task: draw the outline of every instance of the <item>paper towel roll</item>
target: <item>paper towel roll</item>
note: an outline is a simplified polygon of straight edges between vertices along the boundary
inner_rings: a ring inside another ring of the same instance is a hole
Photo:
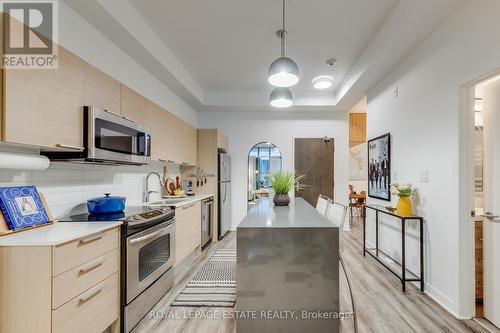
[[[0,168],[3,169],[28,170],[44,170],[48,168],[50,164],[50,160],[46,156],[26,154],[0,152]]]

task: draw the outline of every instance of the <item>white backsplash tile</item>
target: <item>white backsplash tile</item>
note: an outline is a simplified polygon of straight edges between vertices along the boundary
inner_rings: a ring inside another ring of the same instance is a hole
[[[44,194],[54,217],[59,217],[71,214],[86,212],[86,200],[93,197],[102,196],[104,192],[127,197],[127,204],[137,204],[143,202],[146,183],[146,175],[153,170],[163,176],[163,165],[156,163],[146,166],[107,166],[57,162],[52,162],[48,170],[37,171],[0,170],[0,186],[36,185],[40,193]],[[179,165],[169,163],[168,168],[170,177],[174,178],[181,173]],[[162,191],[161,187],[156,177],[150,177],[150,190]],[[160,195],[153,194],[150,199],[155,200],[159,199]]]

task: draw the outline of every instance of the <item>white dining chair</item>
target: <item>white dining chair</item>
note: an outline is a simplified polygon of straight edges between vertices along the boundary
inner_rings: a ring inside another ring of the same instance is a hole
[[[349,223],[346,224],[346,220],[348,216],[348,207],[342,204],[329,200],[327,209],[325,217],[329,219],[335,226],[339,227],[339,232],[347,231],[350,230]],[[346,267],[342,254],[344,250],[344,247],[341,242],[339,245],[339,260],[347,282],[350,295],[351,303],[353,312],[354,322],[354,332],[357,333],[358,329],[357,317],[356,306],[354,296],[352,290],[351,281],[348,273]]]
[[[316,206],[316,210],[321,214],[325,216],[326,216],[330,200],[329,198],[325,196],[320,194],[318,197],[318,198]]]
[[[349,223],[346,223],[347,215],[348,211],[348,207],[332,200],[329,200],[328,205],[325,216],[333,223],[342,231],[346,231],[350,230]]]

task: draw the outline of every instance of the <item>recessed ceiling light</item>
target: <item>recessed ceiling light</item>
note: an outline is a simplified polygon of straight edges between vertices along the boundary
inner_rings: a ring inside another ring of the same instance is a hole
[[[331,87],[333,83],[333,77],[324,75],[325,76],[319,76],[313,79],[313,84],[314,88],[319,89],[326,89]]]

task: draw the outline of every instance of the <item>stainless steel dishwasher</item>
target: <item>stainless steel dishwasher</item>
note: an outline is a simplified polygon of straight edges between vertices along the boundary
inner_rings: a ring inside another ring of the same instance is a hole
[[[201,233],[201,246],[203,250],[207,245],[209,245],[212,239],[212,230],[213,208],[214,202],[213,197],[202,200]]]

